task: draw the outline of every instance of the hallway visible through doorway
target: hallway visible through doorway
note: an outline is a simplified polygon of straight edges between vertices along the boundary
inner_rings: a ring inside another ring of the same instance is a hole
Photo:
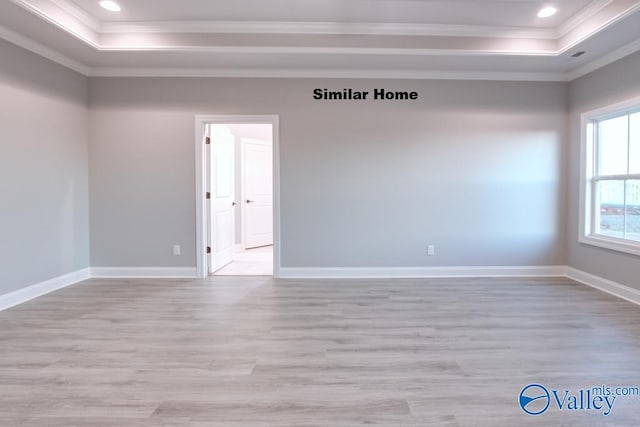
[[[207,248],[208,274],[239,275],[274,275],[274,246],[273,161],[273,141],[274,129],[272,123],[206,123],[204,129],[206,152],[206,204],[208,224]]]

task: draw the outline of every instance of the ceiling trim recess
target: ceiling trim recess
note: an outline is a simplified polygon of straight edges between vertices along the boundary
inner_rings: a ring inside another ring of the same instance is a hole
[[[23,48],[88,77],[212,77],[261,78],[380,78],[403,79],[468,80],[543,81],[567,82],[572,81],[640,50],[640,39],[619,48],[598,59],[570,72],[562,73],[530,73],[487,71],[483,72],[465,71],[425,71],[387,70],[379,71],[335,70],[250,69],[174,68],[95,68],[89,67],[14,31],[0,24],[0,37]]]
[[[31,39],[1,25],[0,26],[0,37],[14,44],[70,69],[84,75],[90,75],[90,67],[89,67],[58,52]]]
[[[88,77],[212,77],[235,78],[366,78],[458,80],[533,81],[565,82],[574,80],[624,57],[640,50],[640,39],[613,51],[601,58],[571,72],[561,73],[529,72],[486,72],[464,71],[411,71],[390,69],[381,71],[361,70],[305,70],[283,69],[224,69],[202,68],[115,68],[89,67],[14,31],[0,25],[0,37],[10,42]]]
[[[514,27],[467,26],[453,25],[374,24],[366,23],[355,23],[347,25],[339,23],[245,22],[174,22],[156,23],[152,25],[140,24],[109,24],[101,34],[115,34],[123,36],[127,34],[169,34],[176,33],[199,34],[301,34],[332,35],[339,34],[393,36],[424,36],[460,38],[465,37],[481,37],[499,39],[517,39],[533,41],[556,40],[556,48],[547,50],[505,49],[456,49],[438,48],[416,49],[388,48],[383,52],[375,48],[309,47],[304,49],[318,53],[339,53],[364,55],[368,54],[411,55],[450,55],[510,55],[521,56],[542,55],[561,56],[603,30],[640,10],[640,2],[603,17],[599,24],[588,29],[571,40],[568,31],[580,32],[580,25],[609,6],[616,0],[604,0],[598,2],[594,2],[594,6],[580,15],[580,20],[576,19],[562,31],[564,35],[557,39],[558,30],[532,30]],[[159,51],[174,52],[185,51],[217,52],[220,47],[226,52],[230,49],[235,49],[237,53],[245,53],[247,49],[263,49],[260,53],[273,53],[274,46],[226,46],[222,47],[191,45],[121,45],[104,43],[92,45],[97,51]],[[296,47],[281,46],[278,52],[299,53]],[[259,53],[255,50],[251,50],[251,53]]]
[[[475,80],[534,81],[567,81],[566,73],[506,72],[440,71],[412,71],[391,69],[374,71],[373,70],[309,69],[248,69],[182,68],[92,68],[78,62],[62,54],[12,30],[0,25],[0,37],[23,48],[88,77],[210,77],[233,78],[357,78],[374,79],[378,78],[399,79]]]
[[[559,47],[557,54],[560,55],[564,54],[608,27],[639,11],[640,9],[640,3],[636,3],[636,4],[617,13],[601,22],[596,26],[586,31],[583,35],[578,37],[574,40],[567,43],[563,44],[563,39],[568,38],[569,33],[564,34],[558,41]],[[579,25],[575,27],[570,31],[578,31]],[[603,8],[614,2],[609,0],[608,2]]]
[[[504,26],[460,25],[377,23],[351,22],[347,24],[339,22],[280,22],[258,21],[168,21],[150,23],[146,22],[101,22],[68,0],[9,0],[65,29],[65,25],[47,16],[43,9],[47,3],[52,3],[98,34],[107,33],[220,33],[235,34],[239,33],[254,34],[321,34],[344,35],[384,35],[451,36],[467,36],[478,37],[559,39],[592,17],[615,0],[595,0],[582,10],[557,28],[549,29],[538,29]],[[73,29],[66,28],[70,33]]]
[[[519,27],[499,26],[423,24],[361,23],[319,22],[290,22],[284,21],[276,22],[244,21],[165,21],[153,22],[101,23],[96,30],[102,33],[190,33],[265,34],[297,34],[374,35],[423,36],[456,36],[512,38],[560,39],[616,0],[595,0],[586,7],[556,28],[546,29],[535,29]]]
[[[99,21],[85,12],[69,0],[9,0],[65,31],[99,51],[205,51],[211,51],[208,46],[187,45],[160,45],[106,44],[100,41],[103,34],[117,34],[121,35],[147,33],[163,34],[180,33],[272,34],[363,35],[398,36],[469,37],[513,38],[548,40],[558,40],[557,50],[541,51],[524,51],[520,49],[454,50],[462,55],[494,54],[517,55],[562,55],[575,46],[603,29],[637,10],[640,4],[610,18],[582,36],[564,46],[560,45],[561,39],[616,0],[595,0],[569,21],[555,29],[530,29],[514,27],[448,25],[348,23],[326,22],[222,22],[190,21],[182,22],[170,21],[158,23],[105,23]],[[367,54],[367,47],[357,52],[348,49],[347,54]],[[424,54],[432,55],[435,49],[424,49]],[[446,55],[455,49],[444,49]],[[238,47],[238,53],[242,52],[243,47]],[[269,47],[263,53],[270,53]],[[411,54],[418,54],[418,49]]]
[[[565,73],[508,72],[452,71],[435,71],[379,70],[308,69],[226,69],[204,68],[131,68],[127,69],[117,68],[95,68],[90,70],[88,77],[206,77],[229,78],[316,78],[375,79],[443,80],[479,80],[502,81],[533,81],[562,82],[567,81]]]
[[[117,23],[103,23],[100,28],[100,32],[104,34],[151,33],[205,33],[228,34],[283,34],[360,35],[403,36],[468,36],[472,37],[517,38],[558,39],[558,32],[553,29],[535,29],[520,27],[509,27],[466,25],[421,24],[385,23],[298,22],[279,21],[275,22],[245,21],[163,21],[151,23],[141,22]]]
[[[236,22],[200,21],[145,23],[102,23],[67,0],[9,0],[30,12],[72,35],[98,51],[149,51],[267,53],[296,53],[416,55],[540,55],[547,56],[560,55],[610,25],[639,10],[640,4],[636,4],[602,23],[576,42],[554,51],[476,50],[448,49],[358,48],[269,47],[259,46],[248,47],[184,46],[105,46],[99,43],[100,34],[147,33],[190,33],[301,34],[339,34],[474,37],[556,39],[563,38],[617,0],[595,0],[578,14],[555,29],[534,29],[510,27],[448,25],[350,23],[348,27],[343,23],[331,22],[302,23],[290,22]],[[463,71],[351,70],[329,69],[323,70],[289,69],[132,68],[92,68],[38,42],[0,25],[0,37],[86,76],[164,76],[241,77],[362,78],[436,79],[472,80],[571,81],[630,54],[640,50],[640,40],[626,45],[575,70],[567,72],[485,72]],[[52,17],[44,9],[51,4],[70,18],[66,23]],[[74,21],[91,30],[88,36],[71,25]]]
[[[295,47],[243,46],[228,46],[166,45],[151,44],[139,45],[107,44],[100,42],[101,35],[110,33],[97,33],[92,29],[97,25],[87,15],[77,10],[71,15],[68,11],[78,8],[66,0],[10,0],[14,3],[75,37],[99,52],[132,51],[175,52],[206,52],[265,53],[288,53],[292,54],[309,52],[329,54],[372,55],[380,54],[395,55],[433,55],[439,50],[442,55],[542,55],[557,54],[553,51],[526,51],[511,49],[477,49],[473,50],[455,49],[413,49],[389,48],[380,50],[375,48],[312,47],[303,49]],[[479,34],[484,31],[479,27],[448,26],[436,26],[441,33],[457,34],[457,38],[465,33],[472,34]],[[318,25],[336,29],[345,25],[337,23],[322,23]],[[393,33],[393,27],[403,24],[388,24],[386,31],[388,35],[399,35]],[[545,31],[542,35],[542,40],[548,40],[549,33]],[[424,25],[416,34],[429,30]],[[486,35],[495,35],[492,29],[488,29]],[[270,26],[271,30],[275,31],[275,27],[271,27],[271,23],[258,23]],[[515,30],[515,34],[524,35],[523,31]],[[371,24],[362,24],[365,30]],[[306,25],[315,23],[302,23],[294,25]],[[509,34],[504,32],[502,38],[506,38]],[[435,30],[435,26],[428,26],[431,30]],[[403,31],[412,32],[407,27]],[[508,38],[514,38],[513,32]],[[61,12],[67,15],[61,17]],[[373,31],[373,27],[368,28]],[[117,32],[121,35],[126,34]]]
[[[70,12],[56,3],[61,1],[59,0],[9,0],[13,3],[75,37],[95,49],[100,50],[99,37],[99,33],[93,28],[82,20],[77,18],[74,14],[68,13]]]
[[[572,81],[601,68],[607,65],[639,51],[640,51],[640,40],[636,40],[621,47],[572,71],[565,73],[566,79],[568,81]]]
[[[53,3],[68,13],[93,30],[97,33],[101,31],[102,23],[97,19],[91,15],[87,13],[72,2],[68,0],[49,0]]]
[[[374,56],[378,55],[399,56],[509,56],[517,55],[522,56],[539,56],[543,57],[556,56],[558,52],[552,51],[528,51],[479,49],[471,50],[466,49],[418,48],[385,48],[351,47],[316,47],[260,46],[160,46],[134,46],[104,47],[98,50],[105,52],[182,52],[238,54],[311,54],[334,55],[351,55]]]
[[[595,0],[588,5],[576,14],[560,25],[555,30],[555,38],[559,39],[566,35],[595,15],[607,6],[616,0]]]

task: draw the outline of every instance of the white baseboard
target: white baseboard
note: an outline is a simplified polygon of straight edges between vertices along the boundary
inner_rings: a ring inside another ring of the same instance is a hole
[[[563,266],[483,267],[476,266],[472,267],[415,267],[331,268],[298,268],[284,267],[280,269],[280,278],[361,278],[365,279],[386,278],[446,278],[469,277],[565,277],[636,304],[640,305],[640,290],[611,281],[574,268]],[[91,278],[197,278],[196,267],[93,267],[80,270],[38,283],[0,296],[0,311],[4,310],[46,294]]]
[[[469,277],[550,277],[565,276],[566,266],[494,266],[490,267],[476,266],[469,267],[381,267],[359,268],[315,268],[281,267],[279,278],[363,278],[367,279],[384,278],[446,278]]]
[[[4,310],[46,294],[88,279],[90,278],[90,268],[80,270],[63,275],[35,284],[29,286],[0,296],[0,311]]]
[[[640,290],[635,289],[625,285],[606,279],[600,277],[571,267],[567,267],[566,274],[567,277],[573,280],[597,289],[636,304],[640,304]]]
[[[195,267],[91,267],[91,277],[94,278],[197,278],[197,272]]]

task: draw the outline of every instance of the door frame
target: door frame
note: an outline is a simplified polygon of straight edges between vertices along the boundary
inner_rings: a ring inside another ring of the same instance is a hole
[[[273,252],[273,277],[280,278],[280,193],[279,122],[279,115],[217,115],[203,114],[195,116],[195,170],[196,242],[196,264],[197,276],[201,278],[208,277],[207,243],[208,227],[206,202],[206,154],[205,135],[206,125],[243,123],[250,124],[272,124],[273,172],[273,235],[274,239]]]

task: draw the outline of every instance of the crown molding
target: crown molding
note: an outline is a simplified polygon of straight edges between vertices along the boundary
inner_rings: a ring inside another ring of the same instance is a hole
[[[93,68],[6,27],[0,25],[0,37],[86,76],[152,77],[157,76],[187,77],[264,78],[361,78],[484,80],[527,81],[571,81],[640,50],[640,40],[628,44],[569,72],[509,72],[441,71],[388,69],[384,70],[300,69],[164,68]],[[74,10],[75,6],[68,0],[9,0],[40,17],[69,32],[91,46],[97,51],[127,51],[237,53],[245,54],[260,53],[370,55],[450,55],[468,56],[481,55],[556,56],[562,54],[567,50],[540,52],[536,51],[526,52],[511,50],[425,49],[403,48],[329,47],[235,46],[105,46],[87,39],[47,17],[40,9],[32,7],[30,3],[53,4],[71,14],[86,25],[96,27],[97,23],[88,16]],[[452,37],[482,33],[484,27],[454,26],[422,26],[386,24],[377,27],[381,33],[390,34],[402,32],[414,35],[434,34],[439,31]],[[627,8],[596,29],[594,33],[608,25],[640,10],[640,3]],[[583,15],[592,16],[615,0],[600,0],[592,3]],[[331,31],[335,23],[317,23],[315,29],[320,35],[324,31]],[[229,24],[229,28],[218,27],[217,30],[232,31],[236,23],[214,23],[222,26]],[[285,23],[291,25],[282,31],[300,31],[296,23]],[[211,23],[183,23],[185,32],[190,32],[188,25],[207,25]],[[354,31],[375,31],[375,27],[368,27],[354,27]],[[266,28],[275,31],[279,23],[266,23]],[[544,38],[550,35],[545,31]]]
[[[207,33],[230,34],[285,34],[332,35],[370,35],[393,36],[436,36],[512,38],[557,39],[557,32],[552,29],[533,29],[529,28],[468,25],[418,24],[386,23],[352,23],[330,22],[294,22],[282,21],[278,22],[254,21],[161,21],[152,23],[142,22],[133,22],[103,23],[99,29],[103,34],[149,33]]]
[[[556,29],[533,29],[512,27],[418,24],[310,22],[230,22],[196,21],[177,22],[173,21],[149,23],[140,22],[112,23],[101,22],[85,12],[70,0],[9,0],[31,13],[67,32],[99,52],[196,52],[250,54],[310,54],[377,55],[451,55],[455,56],[480,55],[559,56],[614,23],[640,10],[640,2],[616,0],[594,0],[574,17]],[[459,44],[462,37],[484,37],[488,49],[470,49],[445,47],[429,48],[317,46],[269,46],[265,45],[247,46],[201,45],[202,41],[194,38],[192,43],[177,39],[173,46],[169,37],[171,33],[194,34],[283,34],[332,35],[341,34],[393,36],[451,37]],[[570,31],[579,31],[577,27],[617,1],[620,12],[563,45],[563,38],[570,39]],[[155,39],[164,42],[154,42],[152,37],[142,44],[116,42],[110,43],[102,36],[119,35],[118,40],[127,39],[126,35],[132,35],[131,40],[141,39],[134,35],[146,33],[166,35]],[[495,39],[522,39],[521,48],[492,49]],[[530,41],[541,41],[555,40],[554,46],[546,49],[533,46]]]
[[[419,56],[481,56],[485,55],[498,56],[558,56],[556,51],[525,51],[505,49],[477,49],[473,50],[465,49],[421,48],[402,48],[354,47],[341,47],[335,46],[325,47],[303,46],[187,46],[183,45],[121,46],[115,45],[113,46],[100,46],[97,50],[101,52],[190,52],[220,54],[285,54],[298,55],[311,54],[334,55],[358,55]]]
[[[72,59],[58,52],[12,30],[0,25],[0,37],[12,43],[86,76],[95,77],[213,77],[236,78],[356,78],[425,79],[472,80],[536,81],[572,81],[640,50],[640,39],[628,44],[596,60],[590,62],[581,67],[566,73],[541,72],[537,73],[517,72],[434,71],[380,70],[342,70],[338,69],[328,70],[274,69],[230,69],[194,68],[93,68]]]
[[[390,69],[386,70],[348,70],[334,69],[322,70],[300,69],[232,69],[196,68],[94,68],[89,70],[89,76],[94,77],[206,77],[229,78],[332,78],[351,79],[403,79],[426,80],[476,80],[499,81],[544,81],[551,82],[566,81],[566,75],[562,73],[495,72],[465,71],[411,71]]]
[[[531,38],[545,40],[561,38],[617,0],[595,0],[571,18],[555,28],[532,28],[501,26],[425,24],[379,23],[353,22],[349,23],[333,22],[279,22],[257,21],[160,21],[151,23],[147,22],[109,22],[101,21],[89,14],[69,0],[9,0],[14,3],[67,31],[76,36],[83,36],[74,29],[47,14],[44,6],[52,4],[95,32],[98,38],[100,34],[153,33],[215,33],[238,34],[305,34],[350,35],[415,36],[457,36],[507,38]],[[96,40],[84,40],[92,45]]]
[[[448,25],[348,23],[322,22],[317,23],[275,22],[221,22],[203,21],[140,23],[104,23],[89,15],[69,0],[9,0],[72,35],[99,52],[133,52],[137,51],[160,52],[195,52],[248,54],[259,53],[267,54],[276,53],[298,54],[303,53],[361,55],[524,55],[532,56],[543,55],[562,55],[579,44],[607,27],[639,10],[640,2],[625,8],[626,3],[622,3],[623,10],[581,36],[562,45],[563,40],[557,36],[564,33],[564,38],[571,37],[567,34],[617,0],[595,0],[572,19],[557,29],[531,29],[515,27]],[[557,47],[550,49],[487,49],[415,48],[376,48],[335,46],[331,47],[257,46],[200,46],[194,39],[194,44],[185,45],[183,41],[172,45],[166,43],[167,37],[161,37],[163,44],[137,44],[109,43],[101,39],[103,35],[133,35],[147,33],[169,35],[173,33],[192,34],[222,33],[227,34],[283,34],[332,35],[339,34],[395,36],[450,37],[454,38],[469,37],[484,37],[489,39],[556,40]],[[61,18],[61,13],[68,15],[66,19]]]
[[[9,0],[13,3],[45,21],[57,27],[80,40],[90,46],[96,49],[100,47],[98,42],[99,38],[99,33],[93,28],[77,18],[57,2],[61,0],[41,0],[37,2],[25,0]],[[52,16],[56,11],[64,13],[65,20]]]
[[[640,51],[640,40],[636,40],[613,51],[572,71],[567,74],[567,80],[572,81],[588,74],[636,52]]]
[[[98,19],[87,13],[76,5],[76,4],[68,0],[50,0],[50,1],[69,14],[96,32],[100,32],[102,24]],[[19,0],[24,3],[26,0]]]
[[[564,37],[566,35],[588,20],[607,6],[616,0],[595,0],[556,28],[554,32],[557,39]]]
[[[0,37],[14,44],[70,69],[84,75],[89,75],[89,67],[62,54],[31,39],[1,25],[0,26]]]
[[[630,7],[623,10],[591,29],[583,35],[568,43],[563,45],[562,42],[562,38],[558,39],[559,47],[557,54],[561,55],[572,49],[581,43],[594,36],[594,35],[640,10],[640,1]],[[562,37],[569,37],[566,35]]]

